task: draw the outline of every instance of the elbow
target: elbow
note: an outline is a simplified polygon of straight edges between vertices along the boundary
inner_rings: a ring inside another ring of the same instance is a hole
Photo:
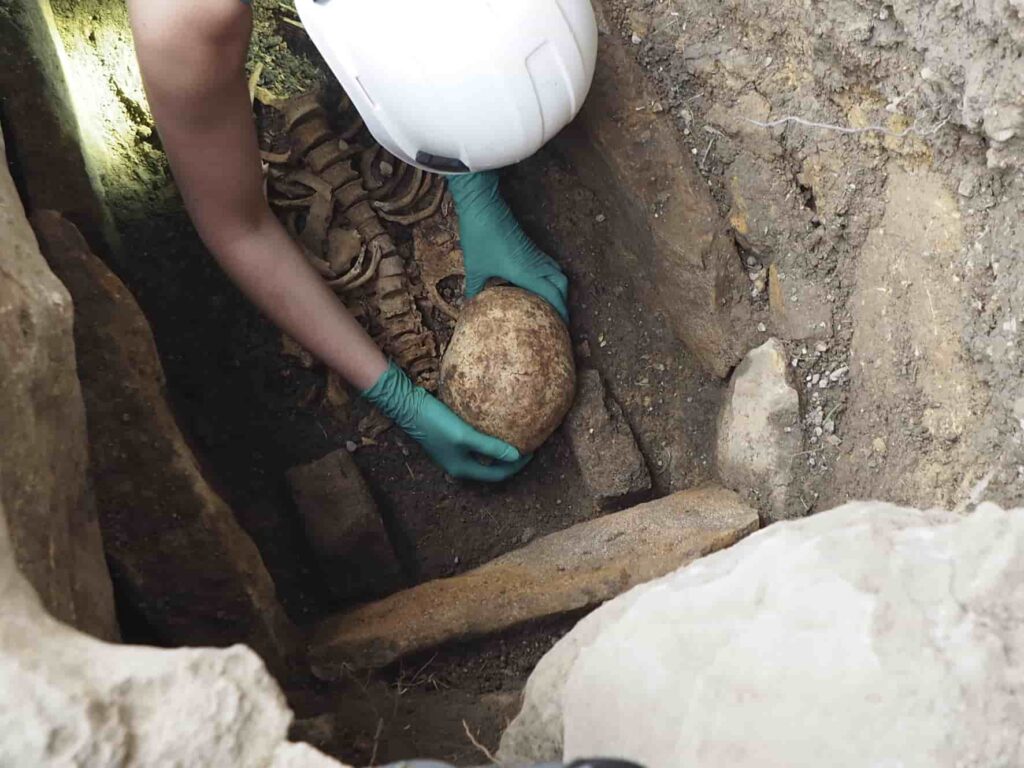
[[[235,255],[249,250],[249,245],[255,241],[266,238],[279,224],[268,206],[264,205],[252,211],[221,215],[193,215],[193,220],[201,238],[206,246],[219,260],[232,259]]]

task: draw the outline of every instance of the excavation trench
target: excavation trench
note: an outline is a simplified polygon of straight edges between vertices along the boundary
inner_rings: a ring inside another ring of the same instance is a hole
[[[823,85],[804,81],[794,97],[774,74],[738,76],[772,46],[758,33],[730,43],[676,4],[606,1],[600,9],[601,48],[594,88],[580,118],[540,153],[503,174],[502,191],[528,233],[570,276],[571,335],[581,383],[577,409],[519,477],[494,488],[452,481],[411,441],[260,315],[224,277],[194,233],[168,173],[132,60],[124,10],[119,3],[52,1],[53,41],[38,35],[48,16],[26,3],[39,28],[11,26],[11,49],[32,55],[39,93],[5,100],[7,154],[46,258],[75,301],[78,369],[85,400],[96,499],[124,641],[167,646],[248,642],[266,659],[298,716],[291,735],[355,765],[426,755],[467,765],[482,758],[469,736],[494,746],[535,663],[588,609],[632,585],[734,541],[757,527],[867,495],[922,506],[963,504],[987,489],[1005,504],[1020,502],[1013,381],[1012,329],[1020,286],[995,264],[1019,260],[1020,178],[1011,161],[986,164],[985,153],[1011,156],[1013,144],[991,144],[954,118],[947,131],[853,135],[756,126],[784,110],[817,103],[835,123],[871,124],[885,111],[879,93],[911,86],[854,66],[859,47],[820,65],[851,79],[826,106]],[[332,281],[366,278],[363,288],[338,294],[371,325],[383,295],[409,294],[423,343],[406,361],[428,385],[460,301],[455,217],[437,179],[407,179],[378,201],[361,201],[357,188],[381,187],[405,171],[381,155],[345,154],[346,146],[373,147],[285,7],[258,7],[250,65],[270,197],[297,237],[323,256]],[[338,223],[312,199],[335,167],[334,191],[352,184]],[[324,124],[316,127],[281,104],[302,93],[315,93]],[[809,53],[787,37],[781,54],[792,74]],[[405,354],[387,327],[372,328],[396,359]],[[33,125],[62,134],[64,141],[40,142]],[[402,284],[382,292],[378,266]],[[324,163],[307,159],[330,144],[336,156]],[[432,214],[414,224],[407,214],[418,207]],[[921,54],[904,46],[897,55],[915,63]]]

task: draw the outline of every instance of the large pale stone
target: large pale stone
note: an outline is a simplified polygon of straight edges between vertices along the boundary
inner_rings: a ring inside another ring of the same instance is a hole
[[[758,516],[734,494],[723,489],[710,487],[680,493],[556,532],[460,576],[432,581],[326,620],[315,633],[310,651],[315,674],[325,678],[337,677],[345,668],[383,666],[403,656],[450,641],[493,633],[528,621],[597,605],[637,584],[662,575],[698,557],[732,544],[758,527]]]
[[[599,50],[593,86],[578,118],[562,134],[558,145],[568,154],[583,181],[599,196],[614,243],[614,269],[621,270],[622,278],[634,283],[651,308],[663,313],[671,329],[708,371],[723,379],[756,342],[756,312],[744,297],[750,286],[727,226],[668,113],[650,109],[659,100],[640,66],[615,33],[602,33],[599,40]]]
[[[75,365],[71,298],[45,263],[8,170],[3,139],[0,135],[0,500],[12,514],[11,531],[14,552],[20,566],[53,615],[97,636],[113,640],[117,634],[110,580],[105,564],[93,497],[88,487],[85,413]]]
[[[503,738],[502,759],[542,760],[597,754],[616,754],[652,768],[722,766],[794,766],[827,764],[836,768],[890,765],[912,768],[1019,765],[1024,757],[1019,725],[1024,711],[1024,512],[984,505],[967,517],[939,511],[924,512],[873,502],[852,504],[808,518],[772,526],[732,548],[703,559],[606,604],[564,638],[538,666],[529,683],[524,709]]]
[[[74,226],[53,212],[38,212],[32,217],[45,255],[74,298],[76,346],[87,413],[94,482],[105,545],[115,578],[134,605],[167,643],[224,645],[245,641],[273,663],[291,652],[294,629],[276,598],[274,586],[255,547],[237,523],[230,508],[206,483],[165,399],[163,373],[149,326],[127,288],[92,254]]]
[[[790,489],[794,459],[801,452],[801,437],[798,393],[788,382],[786,350],[778,340],[771,339],[749,353],[735,372],[725,396],[718,421],[716,454],[717,468],[721,481],[727,486],[757,501],[764,507],[766,517],[773,521],[796,515],[801,510],[793,504]]]
[[[50,617],[14,564],[3,506],[0,502],[0,681],[0,764],[7,768],[38,768],[42,766],[67,766],[76,768],[162,768],[166,766],[267,766],[271,768],[328,768],[341,765],[309,747],[285,741],[292,716],[277,685],[254,653],[246,648],[161,650],[136,646],[109,645],[77,632]]]

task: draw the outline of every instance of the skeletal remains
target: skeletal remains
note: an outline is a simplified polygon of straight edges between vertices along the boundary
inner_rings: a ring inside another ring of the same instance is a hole
[[[419,385],[436,390],[439,369],[437,342],[431,330],[425,326],[400,254],[381,219],[408,226],[431,218],[430,231],[454,230],[447,204],[439,214],[445,194],[443,179],[408,165],[371,141],[368,149],[355,141],[366,133],[358,114],[344,98],[339,113],[344,125],[335,132],[317,91],[282,100],[257,88],[259,100],[282,114],[290,149],[284,153],[262,152],[268,170],[268,199],[313,266],[369,326],[378,343]],[[423,255],[422,271],[429,300],[451,318],[458,311],[440,297],[436,285],[450,274],[461,274],[461,265],[453,263],[452,246],[417,248],[417,260]]]

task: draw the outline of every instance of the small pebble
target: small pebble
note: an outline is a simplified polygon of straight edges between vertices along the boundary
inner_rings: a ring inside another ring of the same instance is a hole
[[[849,372],[849,366],[844,366],[833,371],[829,375],[829,379],[834,382],[838,381]]]
[[[603,214],[599,214],[595,217],[595,221],[598,223],[602,223],[606,220],[606,216],[602,213]]]
[[[767,330],[767,326],[763,323],[759,323],[757,326],[757,330],[762,333],[766,332]]]
[[[631,40],[632,44],[637,45],[642,42],[642,37],[636,33],[632,33]]]
[[[872,442],[873,450],[877,453],[881,454],[885,454],[887,450],[887,445],[884,439],[880,437],[876,437]]]
[[[358,446],[354,441],[348,440],[350,441],[346,441],[345,446],[346,450],[350,453],[354,453],[357,450]]]

